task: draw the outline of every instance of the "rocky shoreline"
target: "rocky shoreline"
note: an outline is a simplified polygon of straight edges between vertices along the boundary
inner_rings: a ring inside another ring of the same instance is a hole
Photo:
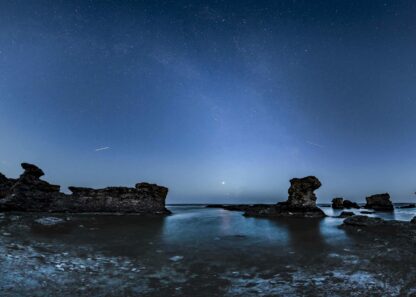
[[[26,163],[21,164],[24,171],[17,180],[9,178],[0,173],[0,211],[48,212],[63,213],[130,213],[156,215],[165,215],[171,213],[165,206],[165,202],[168,192],[168,188],[148,183],[137,183],[134,188],[124,187],[109,187],[101,189],[96,189],[80,187],[69,187],[70,195],[60,192],[60,186],[51,184],[39,178],[45,174],[37,165]]]

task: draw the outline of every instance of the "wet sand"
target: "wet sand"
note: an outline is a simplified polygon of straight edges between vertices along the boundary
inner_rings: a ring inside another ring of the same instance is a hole
[[[177,206],[168,208],[175,214],[165,217],[152,217],[104,215],[53,215],[64,219],[65,223],[57,228],[37,228],[32,224],[35,219],[52,215],[46,214],[10,213],[0,214],[0,296],[416,296],[416,269],[415,242],[390,233],[369,233],[364,230],[341,228],[342,219],[328,217],[324,219],[260,219],[243,217],[240,212],[233,212],[220,209],[208,209],[201,206]],[[385,214],[388,218],[410,218],[415,210],[403,210],[395,215]]]

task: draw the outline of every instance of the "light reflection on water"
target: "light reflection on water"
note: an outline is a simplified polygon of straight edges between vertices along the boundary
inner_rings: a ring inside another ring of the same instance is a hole
[[[386,220],[393,220],[410,221],[415,215],[416,217],[416,208],[401,209],[396,207],[394,211],[392,212],[375,212],[372,214],[364,214],[360,212],[365,211],[373,211],[371,210],[362,208],[360,209],[350,209],[336,210],[331,208],[333,207],[321,207],[322,210],[329,216],[337,216],[343,211],[350,211],[357,215],[366,215],[372,217],[378,217],[382,218]]]
[[[302,248],[322,249],[327,246],[342,245],[348,245],[350,241],[342,228],[338,228],[342,224],[343,218],[336,218],[343,210],[334,210],[330,207],[321,207],[329,217],[322,219],[311,219],[285,218],[277,219],[253,218],[243,217],[242,212],[208,208],[201,206],[169,206],[174,215],[167,217],[164,223],[161,237],[165,245],[178,245],[203,249],[209,249],[213,247],[234,248],[237,241],[239,247],[252,248],[263,246],[293,249]],[[393,213],[377,212],[368,216],[377,216],[386,219],[410,220],[416,213],[415,209],[396,209]],[[358,214],[365,209],[345,209]]]
[[[335,291],[341,287],[347,293],[357,286],[354,277],[359,277],[367,291],[367,283],[375,285],[380,271],[388,271],[387,276],[397,273],[397,265],[380,267],[367,264],[373,253],[367,249],[373,246],[363,244],[366,238],[353,236],[340,227],[344,219],[336,217],[341,211],[326,207],[322,208],[329,217],[323,219],[277,218],[273,219],[244,217],[241,212],[187,205],[189,206],[168,206],[173,214],[166,217],[144,217],[135,215],[53,214],[66,220],[65,228],[59,232],[45,231],[39,232],[29,228],[35,218],[51,215],[34,213],[4,214],[0,220],[0,234],[9,234],[0,238],[0,275],[11,275],[7,278],[0,278],[0,287],[20,288],[24,293],[31,290],[33,280],[40,282],[52,274],[54,281],[64,283],[72,282],[77,285],[67,287],[68,293],[78,289],[78,284],[84,280],[86,268],[93,274],[88,282],[101,282],[99,286],[105,293],[110,286],[118,287],[122,285],[129,290],[138,286],[137,293],[149,290],[150,294],[142,296],[172,296],[171,291],[181,287],[187,290],[177,296],[199,296],[200,289],[209,285],[205,296],[223,296],[224,290],[237,290],[230,296],[246,296],[253,284],[261,291],[275,290],[275,296],[287,296],[286,291],[296,285],[302,289],[312,278],[320,285],[323,281]],[[396,209],[395,213],[377,213],[372,215],[389,219],[410,220],[415,214],[416,209]],[[409,272],[405,269],[400,277],[395,278],[393,284],[397,284],[397,279],[405,281]],[[32,274],[29,278],[25,275],[25,282],[17,282],[28,271]],[[384,292],[386,288],[384,279],[377,288]],[[380,244],[385,251],[385,242],[379,241],[375,245]],[[358,214],[363,210],[351,210]],[[13,246],[18,242],[18,250]],[[368,280],[361,279],[368,276]]]

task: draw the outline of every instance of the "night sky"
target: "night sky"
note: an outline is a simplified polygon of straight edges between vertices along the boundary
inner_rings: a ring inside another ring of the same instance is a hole
[[[416,1],[317,1],[118,1],[4,1],[0,3],[0,171],[13,178],[21,173],[20,162],[25,161],[37,164],[47,173],[44,179],[62,185],[64,191],[68,185],[100,187],[114,185],[132,186],[139,181],[155,182],[170,187],[168,203],[199,202],[273,202],[286,199],[289,178],[316,175],[324,185],[317,192],[319,202],[327,202],[337,195],[363,203],[366,195],[389,191],[394,201],[415,201],[416,183]]]

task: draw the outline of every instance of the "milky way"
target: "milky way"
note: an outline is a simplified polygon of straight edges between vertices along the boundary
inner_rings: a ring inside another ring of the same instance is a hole
[[[21,161],[34,162],[45,170],[48,180],[67,186],[72,184],[89,186],[132,185],[139,181],[156,182],[170,187],[169,202],[273,202],[286,199],[289,178],[315,174],[324,184],[318,192],[319,202],[327,202],[336,195],[363,202],[366,195],[389,191],[395,201],[414,201],[416,173],[415,135],[416,111],[416,1],[300,1],[75,1],[0,1],[0,171],[10,176],[18,176],[18,165]]]

